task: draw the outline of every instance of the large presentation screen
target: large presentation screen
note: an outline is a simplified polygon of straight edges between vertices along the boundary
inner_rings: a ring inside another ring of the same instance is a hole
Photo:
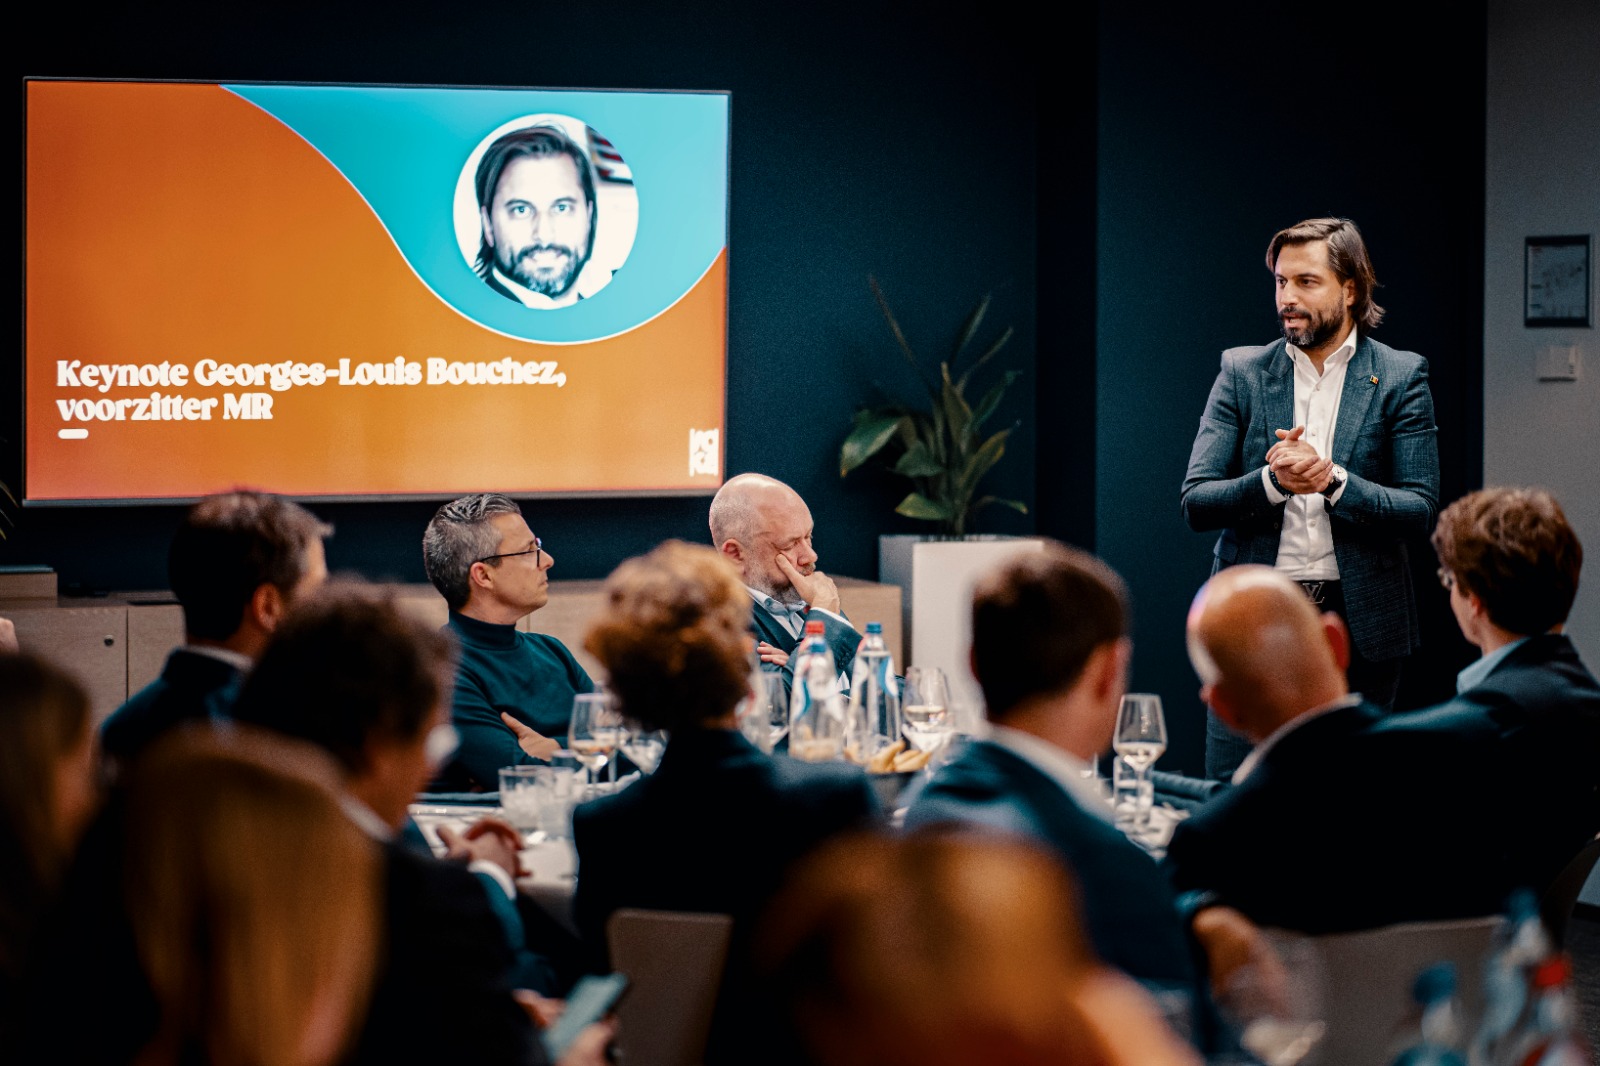
[[[726,364],[729,95],[701,93],[31,80],[26,83],[24,492],[27,503],[178,501],[241,485],[307,498],[434,497],[487,489],[525,495],[710,493],[721,483]]]

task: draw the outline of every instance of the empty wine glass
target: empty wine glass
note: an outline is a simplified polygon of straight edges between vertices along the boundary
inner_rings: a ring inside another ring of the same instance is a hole
[[[667,739],[665,732],[661,730],[645,730],[631,726],[627,729],[622,748],[623,752],[639,769],[644,774],[649,774],[654,772],[664,752]]]
[[[601,692],[578,693],[574,698],[569,734],[569,748],[584,766],[587,772],[585,798],[592,797],[596,790],[596,773],[608,763],[621,743],[623,731],[623,720],[609,695]]]
[[[953,730],[954,724],[951,718],[948,680],[942,670],[936,667],[911,666],[907,668],[902,690],[901,707],[904,734],[913,746],[922,751],[931,751],[940,746]]]
[[[1140,830],[1148,823],[1153,792],[1150,782],[1150,767],[1166,750],[1167,734],[1159,696],[1147,693],[1128,693],[1122,698],[1113,740],[1113,750],[1138,775],[1135,790],[1137,799],[1129,821],[1133,829]]]

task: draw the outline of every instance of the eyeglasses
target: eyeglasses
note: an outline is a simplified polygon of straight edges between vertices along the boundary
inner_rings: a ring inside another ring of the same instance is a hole
[[[1456,577],[1450,570],[1440,567],[1437,571],[1438,579],[1442,587],[1448,590],[1454,590],[1456,583]]]
[[[537,535],[534,539],[534,547],[522,551],[496,554],[483,557],[475,561],[487,563],[492,560],[530,555],[535,555],[534,561],[537,568],[542,562],[542,541]]]

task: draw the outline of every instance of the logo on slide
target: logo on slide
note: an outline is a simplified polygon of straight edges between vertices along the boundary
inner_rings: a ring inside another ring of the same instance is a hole
[[[691,428],[689,432],[689,474],[717,476],[718,472],[719,429],[699,430]]]

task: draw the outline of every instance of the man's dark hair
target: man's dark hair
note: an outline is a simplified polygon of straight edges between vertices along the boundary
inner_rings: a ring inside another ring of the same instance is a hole
[[[239,491],[205,497],[189,509],[169,548],[168,567],[170,587],[183,608],[186,631],[190,638],[224,641],[239,630],[247,606],[261,584],[270,584],[287,594],[304,576],[307,550],[314,541],[331,535],[332,529],[301,506],[281,497],[261,492]]]
[[[1582,545],[1556,499],[1547,490],[1524,488],[1488,488],[1461,497],[1442,511],[1431,539],[1441,565],[1457,582],[1481,600],[1491,622],[1503,629],[1522,636],[1541,634],[1566,621],[1577,592],[1583,556]]]
[[[1091,554],[1049,541],[1041,551],[1020,553],[976,583],[972,612],[973,666],[984,695],[989,719],[998,721],[1027,699],[1062,692],[1075,684],[1094,650],[1125,635],[1127,628],[1127,596],[1124,582],[1109,566]]]
[[[1355,320],[1365,331],[1377,328],[1386,312],[1373,298],[1373,293],[1379,285],[1364,241],[1356,225],[1351,220],[1331,217],[1305,220],[1274,235],[1267,250],[1266,263],[1268,270],[1275,273],[1278,256],[1284,246],[1323,241],[1327,244],[1329,266],[1341,281],[1354,281],[1357,296],[1351,311]]]
[[[313,743],[329,752],[349,772],[364,769],[367,745],[374,740],[410,741],[421,736],[452,682],[455,650],[447,634],[404,612],[393,595],[358,582],[342,580],[328,585],[299,603],[275,633],[260,660],[249,675],[232,713],[233,718]]]
[[[479,209],[488,209],[503,172],[510,163],[520,158],[548,158],[565,155],[573,160],[592,218],[595,214],[596,195],[592,164],[585,151],[562,130],[554,126],[534,125],[507,133],[492,143],[480,159],[475,175],[474,186]],[[482,278],[489,278],[495,262],[494,250],[487,233],[480,229],[480,245],[474,267]],[[581,257],[586,261],[592,252],[597,225],[590,226],[588,244]]]

